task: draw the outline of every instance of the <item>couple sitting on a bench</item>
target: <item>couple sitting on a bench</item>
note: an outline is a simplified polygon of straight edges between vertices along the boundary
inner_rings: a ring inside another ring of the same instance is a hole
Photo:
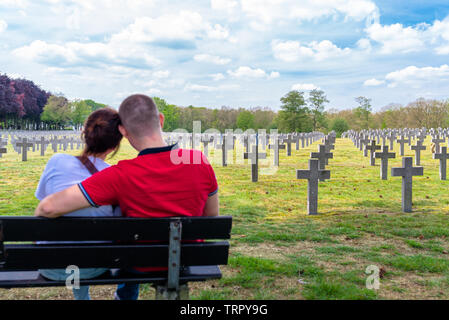
[[[91,114],[85,124],[83,134],[86,146],[80,158],[64,154],[56,154],[49,161],[43,173],[36,191],[36,196],[40,202],[35,212],[36,216],[55,218],[63,215],[82,217],[118,216],[133,217],[219,216],[218,187],[213,169],[201,151],[179,149],[177,144],[168,146],[163,139],[162,132],[164,117],[158,110],[153,100],[145,95],[133,95],[123,101],[118,112],[109,108],[99,109]],[[119,161],[117,165],[109,166],[105,161],[106,157],[118,150],[122,137],[127,138],[131,144],[139,153],[135,159]],[[120,284],[115,294],[115,299],[138,299],[139,284]],[[67,276],[64,268],[53,270],[39,270],[43,276],[52,280],[65,280]],[[80,279],[94,278],[109,270],[93,268],[80,270]],[[78,289],[73,289],[75,299],[89,299],[89,286],[82,286]],[[173,156],[180,158],[182,152],[189,152],[192,165],[184,163],[174,164],[172,160]],[[137,268],[128,271],[138,273],[162,270],[158,268]],[[191,160],[201,158],[200,164]]]

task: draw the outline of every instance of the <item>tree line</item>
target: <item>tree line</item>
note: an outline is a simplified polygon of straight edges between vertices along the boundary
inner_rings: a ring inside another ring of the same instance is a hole
[[[54,95],[42,89],[31,81],[24,79],[12,79],[5,75],[0,74],[0,129],[29,130],[58,130],[70,127],[71,128],[79,129],[82,125],[90,113],[107,105],[99,103],[92,100],[78,100],[70,101],[61,94]]]
[[[377,112],[372,112],[371,99],[361,96],[355,98],[356,107],[349,109],[325,109],[329,101],[323,90],[315,89],[310,91],[307,97],[305,92],[292,90],[280,98],[281,108],[277,113],[268,107],[242,108],[232,108],[224,106],[218,109],[190,106],[184,107],[170,104],[160,97],[153,97],[159,109],[165,116],[164,131],[168,132],[177,129],[193,130],[193,121],[201,121],[202,131],[212,128],[223,132],[227,129],[267,129],[278,129],[279,133],[320,131],[327,133],[333,130],[339,135],[349,129],[358,130],[365,129],[390,128],[445,127],[449,126],[449,101],[419,99],[406,105],[392,104],[386,106]],[[0,129],[58,130],[68,128],[79,129],[90,113],[107,105],[90,100],[76,100],[70,101],[61,94],[53,94],[45,91],[31,81],[23,79],[11,79],[5,75],[0,75]]]

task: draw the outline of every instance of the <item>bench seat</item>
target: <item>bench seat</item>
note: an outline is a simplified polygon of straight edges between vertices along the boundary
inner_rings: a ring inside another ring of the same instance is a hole
[[[80,280],[80,285],[114,285],[122,283],[149,283],[155,285],[164,285],[167,281],[167,272],[152,272],[147,275],[138,275],[121,272],[106,272],[106,273],[93,279]],[[46,279],[37,271],[12,271],[0,272],[0,288],[13,288],[46,287],[65,286],[65,282]],[[219,266],[191,266],[183,269],[180,273],[179,280],[180,284],[190,282],[202,281],[216,279],[220,279],[222,276]]]

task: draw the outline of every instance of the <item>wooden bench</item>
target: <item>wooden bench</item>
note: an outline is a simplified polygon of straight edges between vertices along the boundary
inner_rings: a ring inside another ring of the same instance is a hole
[[[140,218],[65,218],[51,219],[31,217],[9,217],[1,216],[0,221],[0,288],[66,286],[66,282],[49,280],[41,276],[38,269],[65,269],[72,265],[82,268],[96,268],[123,269],[135,267],[168,267],[168,272],[155,272],[139,275],[123,272],[108,272],[95,279],[80,280],[80,285],[109,285],[123,283],[150,283],[156,287],[156,299],[188,299],[188,282],[222,278],[219,265],[226,265],[228,260],[229,245],[228,241],[208,241],[215,239],[230,239],[232,224],[232,217],[224,216],[220,217]],[[34,244],[35,241],[111,241],[108,243]],[[209,240],[204,242],[184,241],[198,239]]]

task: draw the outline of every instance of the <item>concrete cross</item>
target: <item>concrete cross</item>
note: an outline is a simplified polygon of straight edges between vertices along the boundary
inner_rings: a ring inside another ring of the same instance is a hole
[[[232,150],[233,148],[233,139],[232,137],[228,137],[228,133],[222,135],[222,139],[221,143],[217,144],[217,147],[222,149],[222,166],[225,167],[227,166],[227,160],[228,150]]]
[[[335,147],[333,143],[331,138],[325,137],[324,139],[325,151],[327,152],[331,152]],[[326,158],[325,161],[325,165],[328,165],[328,158]]]
[[[411,150],[414,150],[415,152],[415,164],[416,166],[420,166],[421,155],[421,151],[422,151],[426,150],[426,146],[423,145],[423,141],[419,139],[416,141],[416,145],[412,146],[411,145]]]
[[[375,158],[381,159],[380,174],[382,180],[387,180],[388,172],[388,159],[393,158],[395,158],[395,153],[389,153],[388,150],[389,150],[388,146],[383,146],[382,148],[382,152],[375,152]]]
[[[440,144],[444,143],[445,141],[445,139],[441,139],[439,135],[437,135],[430,141],[435,144],[435,153],[440,153]]]
[[[382,141],[382,146],[386,146],[386,138],[387,138],[385,134],[383,134],[381,135]]]
[[[294,137],[296,145],[296,149],[298,152],[299,148],[299,144],[300,138],[299,134],[295,134]]]
[[[447,152],[447,147],[442,147],[440,153],[434,153],[433,155],[433,159],[439,159],[440,161],[440,167],[439,172],[441,181],[442,180],[446,180],[447,162],[448,158],[449,160],[449,155]]]
[[[392,132],[391,132],[388,137],[388,138],[390,142],[390,144],[389,149],[392,150],[394,149],[394,143],[396,139],[396,134]]]
[[[58,149],[58,141],[56,137],[55,136],[52,140],[52,148],[54,153],[57,153]]]
[[[279,166],[279,151],[280,149],[284,149],[286,148],[285,144],[279,142],[280,139],[276,136],[272,139],[274,140],[273,144],[269,144],[269,149],[274,150],[274,164],[275,166]]]
[[[398,176],[402,177],[402,212],[412,212],[412,184],[413,176],[423,176],[423,167],[413,167],[413,161],[412,157],[404,157],[402,163],[403,167],[397,168],[391,168],[391,176]]]
[[[27,156],[28,148],[30,148],[34,145],[32,143],[28,143],[27,138],[23,138],[22,142],[18,142],[17,141],[16,146],[21,148],[22,157],[22,161],[27,161]]]
[[[292,134],[287,135],[287,138],[284,139],[283,142],[287,144],[287,156],[291,156],[291,144],[295,142],[295,139],[290,135]]]
[[[43,156],[45,155],[46,147],[47,149],[47,144],[44,137],[42,136],[39,142],[38,143],[39,147],[40,145],[40,155]]]
[[[245,152],[249,152],[250,139],[250,135],[248,134],[244,134],[242,138],[243,139],[243,143],[245,150]]]
[[[214,138],[214,136],[202,136],[201,139],[202,144],[203,142],[203,147],[204,153],[208,158],[208,145],[213,142]]]
[[[370,152],[370,164],[371,166],[375,166],[375,154],[376,150],[380,150],[381,148],[381,146],[377,145],[375,140],[371,140],[371,143],[365,147],[365,150],[369,150]]]
[[[7,143],[8,140],[2,140],[2,138],[0,138],[0,158],[2,158],[2,154],[7,153],[7,147],[6,149]]]
[[[304,134],[301,134],[300,138],[301,140],[301,148],[304,148],[305,147],[305,143],[306,137],[305,138]]]
[[[360,139],[359,144],[359,148],[361,152],[366,144],[367,145],[370,141],[367,137],[366,137],[364,135],[364,137]],[[366,154],[365,156],[367,156]]]
[[[333,153],[330,153],[326,152],[325,147],[326,149],[325,145],[319,145],[318,148],[318,152],[312,152],[311,154],[311,158],[314,158],[319,160],[319,168],[320,170],[324,170],[325,168],[325,159],[332,159],[333,157]]]
[[[326,179],[330,179],[330,170],[319,170],[319,160],[315,159],[309,159],[309,170],[297,170],[296,173],[297,179],[308,179],[308,193],[307,206],[309,215],[314,215],[318,214],[318,180],[323,181]]]
[[[400,156],[404,156],[404,146],[406,142],[407,144],[410,140],[410,138],[406,139],[405,138],[403,134],[401,137],[401,139],[398,139],[397,142],[398,143],[400,144]]]
[[[251,153],[245,152],[244,155],[244,159],[248,159],[251,160],[252,176],[252,182],[257,182],[258,180],[258,160],[261,159],[266,159],[267,154],[265,153],[259,153],[258,150],[258,142],[256,142],[256,144],[252,146],[252,151]]]

